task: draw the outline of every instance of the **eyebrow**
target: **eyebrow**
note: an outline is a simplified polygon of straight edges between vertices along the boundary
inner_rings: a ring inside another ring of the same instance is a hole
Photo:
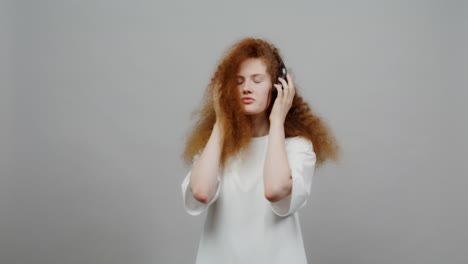
[[[261,76],[265,76],[267,74],[262,74],[259,73],[251,75],[253,77]],[[236,75],[236,77],[240,77],[244,78],[244,76],[240,75]]]

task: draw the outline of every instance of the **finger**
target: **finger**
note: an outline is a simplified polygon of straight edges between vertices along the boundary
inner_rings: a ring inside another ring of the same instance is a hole
[[[288,99],[290,95],[288,94],[290,94],[290,90],[289,86],[286,82],[286,80],[283,85],[284,89],[283,90],[283,100],[285,103]]]
[[[215,110],[218,106],[218,98],[217,94],[214,94],[212,98],[213,104],[215,108]]]
[[[295,93],[295,85],[292,79],[292,77],[288,72],[286,77],[288,81],[290,93],[291,97],[294,97]]]
[[[292,77],[288,72],[286,76],[288,83],[288,84],[292,90],[295,90],[294,81],[293,83]]]
[[[284,89],[283,88],[284,97],[285,99],[289,98],[290,89],[288,83],[286,83],[286,81],[282,78],[278,78],[279,80],[282,84]]]
[[[283,97],[283,88],[282,90],[281,85],[277,84],[274,84],[274,86],[277,90],[277,100],[279,97],[280,101]]]
[[[278,78],[278,79],[281,83],[284,89],[287,89],[288,87],[288,83],[283,78],[279,77]]]

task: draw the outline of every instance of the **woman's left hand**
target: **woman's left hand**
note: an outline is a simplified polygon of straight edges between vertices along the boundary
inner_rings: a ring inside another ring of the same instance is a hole
[[[275,84],[273,89],[277,89],[277,97],[274,103],[269,119],[270,119],[270,123],[275,122],[279,122],[283,124],[290,109],[295,95],[295,87],[291,77],[289,72],[286,77],[287,79],[287,83],[283,78],[278,78],[282,84],[283,88],[282,90],[279,84]]]

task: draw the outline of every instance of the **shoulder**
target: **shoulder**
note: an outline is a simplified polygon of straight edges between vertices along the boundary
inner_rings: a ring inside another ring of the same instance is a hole
[[[308,139],[304,137],[300,136],[296,136],[294,137],[289,137],[285,139],[286,148],[289,150],[294,151],[309,151],[313,152],[313,146],[312,142]]]

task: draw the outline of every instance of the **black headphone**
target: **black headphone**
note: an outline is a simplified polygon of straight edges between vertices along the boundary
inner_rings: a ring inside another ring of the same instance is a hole
[[[274,53],[275,53],[278,59],[280,66],[279,70],[280,72],[279,77],[283,78],[286,82],[287,84],[287,77],[286,79],[287,71],[286,67],[283,61],[279,55],[277,49],[274,49]],[[273,101],[276,99],[277,95],[277,91],[276,87],[273,86],[272,89],[272,99]],[[280,81],[278,80],[274,83],[280,85],[281,89],[284,89]]]

